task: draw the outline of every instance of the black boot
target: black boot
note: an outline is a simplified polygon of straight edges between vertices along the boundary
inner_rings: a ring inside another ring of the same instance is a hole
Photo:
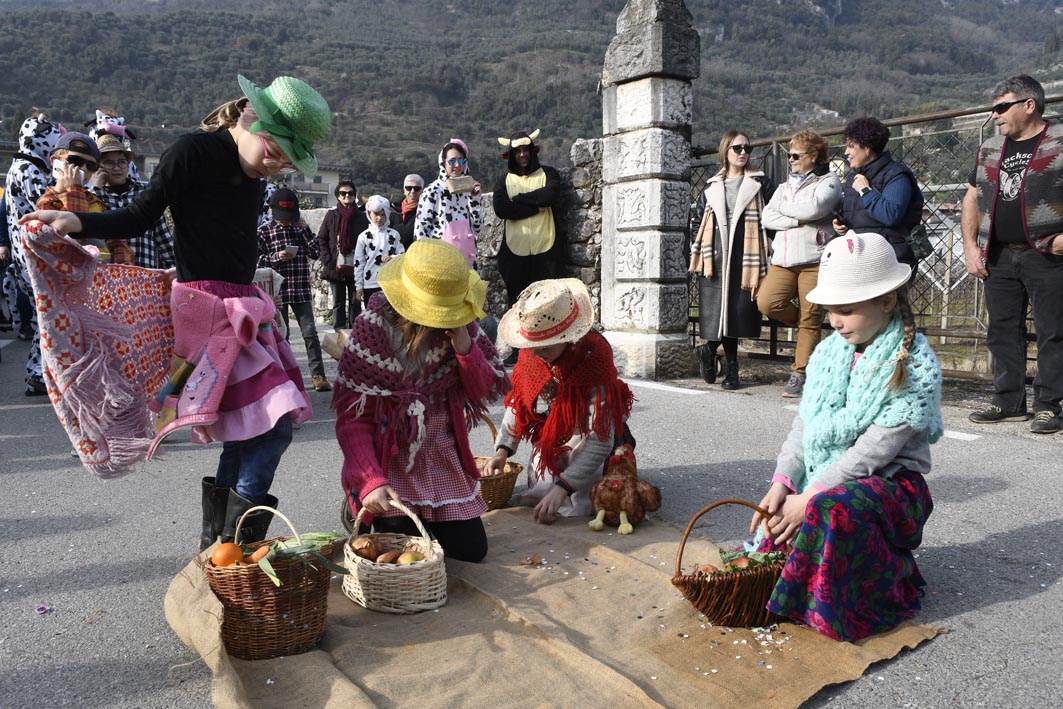
[[[718,371],[717,358],[717,352],[720,342],[716,341],[709,341],[705,344],[695,347],[695,352],[698,359],[699,370],[702,377],[705,382],[711,384],[715,383]]]
[[[240,495],[235,490],[231,490],[228,497],[228,501],[225,513],[225,520],[221,538],[223,542],[230,542],[234,541],[239,544],[247,544],[252,542],[265,540],[273,516],[268,510],[258,510],[248,515],[240,528],[240,539],[234,539],[237,524],[243,514],[256,505]],[[277,498],[271,495],[266,495],[266,500],[262,504],[276,509],[278,502]]]
[[[729,390],[735,390],[739,389],[741,385],[739,377],[738,364],[737,360],[727,359],[725,366],[725,375],[721,385],[722,389]]]
[[[216,541],[223,530],[225,520],[226,508],[229,495],[229,488],[224,487],[220,488],[215,487],[215,477],[203,477],[202,482],[202,508],[203,518],[200,545],[200,551],[204,550]]]

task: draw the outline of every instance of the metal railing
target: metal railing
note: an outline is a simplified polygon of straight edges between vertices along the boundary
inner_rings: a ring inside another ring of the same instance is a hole
[[[989,114],[990,106],[939,112],[882,121],[894,134],[887,146],[893,157],[907,165],[917,177],[925,202],[923,220],[934,252],[920,262],[910,293],[918,327],[932,340],[947,376],[983,379],[991,377],[991,366],[985,343],[987,319],[982,281],[967,274],[960,223],[961,206],[978,147],[992,129],[991,116],[981,120],[957,120]],[[704,191],[707,180],[718,171],[717,149],[694,149],[691,176],[691,204],[689,240],[695,235],[704,210]],[[750,141],[755,148],[751,163],[760,166],[777,185],[785,182],[788,172],[786,153],[791,134]],[[743,342],[749,357],[791,360],[794,330],[767,320],[767,337]],[[831,140],[830,155],[831,168],[844,180],[848,168],[840,138],[845,126],[817,131]],[[697,338],[698,287],[696,277],[689,281],[691,338]],[[1063,95],[1046,99],[1047,104],[1063,103]],[[1034,330],[1029,317],[1027,330]]]

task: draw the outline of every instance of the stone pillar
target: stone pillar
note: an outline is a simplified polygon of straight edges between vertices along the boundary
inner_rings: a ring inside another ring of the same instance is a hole
[[[687,331],[688,307],[685,242],[689,203],[690,141],[692,117],[692,79],[699,75],[700,41],[683,0],[629,0],[617,21],[617,32],[607,50],[602,76],[603,102],[602,274],[601,320],[622,375],[649,378],[685,377],[691,370],[691,353]]]

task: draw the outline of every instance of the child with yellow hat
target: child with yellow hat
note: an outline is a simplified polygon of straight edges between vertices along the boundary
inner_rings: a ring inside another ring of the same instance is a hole
[[[376,275],[382,292],[374,294],[355,323],[341,358],[332,407],[337,411],[337,434],[343,454],[342,483],[351,510],[355,513],[364,506],[377,532],[418,535],[412,521],[388,502],[398,500],[418,515],[451,558],[477,563],[487,554],[487,538],[480,516],[489,509],[479,495],[479,473],[469,444],[468,426],[505,393],[509,384],[500,355],[476,322],[483,317],[486,286],[458,249],[440,240],[416,240],[407,252],[390,258]]]

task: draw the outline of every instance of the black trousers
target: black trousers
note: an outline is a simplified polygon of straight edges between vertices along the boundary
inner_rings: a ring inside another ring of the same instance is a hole
[[[422,522],[426,528],[439,542],[446,556],[462,561],[479,562],[485,557],[488,549],[486,534],[481,518],[477,517],[469,520],[441,522]],[[421,536],[411,518],[403,517],[376,517],[373,522],[373,527],[376,532]]]
[[[556,266],[556,257],[553,249],[540,254],[529,256],[517,256],[511,252],[504,238],[500,245],[497,261],[499,273],[506,287],[507,295],[507,303],[510,307],[516,302],[521,292],[534,282],[555,277]]]
[[[991,246],[987,263],[988,276],[984,281],[989,321],[987,336],[987,346],[994,359],[993,366],[995,394],[994,403],[1007,412],[1021,412],[1027,409],[1025,382],[1026,364],[1026,307],[1032,303],[1037,349],[1037,374],[1033,380],[1034,412],[1050,411],[1059,416],[1063,397],[1063,256],[1046,255],[1029,248],[1017,250],[1004,245]]]

